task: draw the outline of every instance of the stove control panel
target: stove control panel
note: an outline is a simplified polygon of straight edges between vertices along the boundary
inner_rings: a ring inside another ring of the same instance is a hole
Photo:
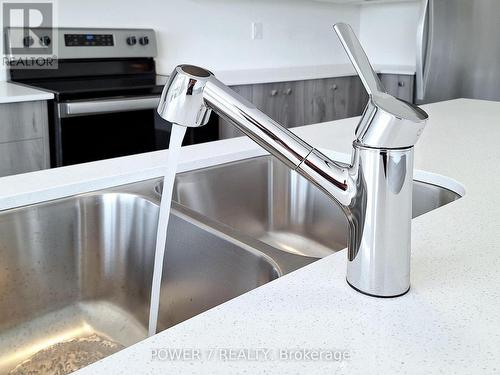
[[[113,34],[64,34],[64,41],[66,46],[71,47],[91,47],[95,46],[97,47],[110,46],[114,46],[114,41]]]
[[[7,28],[6,49],[11,56],[20,55],[49,55],[56,59],[118,58],[156,57],[157,50],[155,30],[150,29],[121,29],[99,28],[39,28],[28,31],[19,27]]]

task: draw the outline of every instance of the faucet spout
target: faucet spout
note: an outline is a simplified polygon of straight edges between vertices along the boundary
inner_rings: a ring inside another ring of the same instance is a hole
[[[204,92],[206,103],[217,113],[233,124],[247,136],[291,168],[305,177],[346,208],[354,185],[350,171],[350,166],[335,162],[311,146],[292,132],[258,110],[254,105],[214,78],[207,83]]]
[[[211,73],[205,69],[189,65],[181,65],[175,68],[163,92],[158,111],[161,117],[169,121],[183,126],[196,127],[205,125],[212,110],[227,120],[262,147],[289,167],[301,174],[346,208],[354,185],[349,169],[350,166],[335,162],[311,146],[299,137],[257,109],[254,105],[221,82]]]

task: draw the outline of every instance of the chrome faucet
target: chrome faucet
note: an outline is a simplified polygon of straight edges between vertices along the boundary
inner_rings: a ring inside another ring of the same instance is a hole
[[[369,100],[355,132],[356,139],[353,143],[352,160],[349,165],[334,161],[264,114],[253,105],[222,83],[210,71],[189,64],[176,67],[163,91],[158,110],[161,117],[173,123],[188,127],[197,127],[206,125],[212,110],[230,122],[262,147],[317,186],[343,209],[349,224],[347,282],[356,290],[372,296],[383,297],[393,297],[405,294],[410,287],[410,264],[413,164],[413,148],[424,128],[428,115],[415,105],[397,99],[386,93],[384,88],[350,26],[341,23],[335,25],[334,29],[369,95]]]

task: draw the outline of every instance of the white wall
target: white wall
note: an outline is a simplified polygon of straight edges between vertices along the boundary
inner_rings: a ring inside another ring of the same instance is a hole
[[[420,1],[406,3],[380,4],[364,5],[360,11],[360,38],[368,56],[374,63],[383,64],[415,65],[416,55],[416,35],[421,5]]]
[[[89,27],[147,27],[156,29],[159,44],[158,71],[168,75],[174,66],[180,63],[199,64],[215,71],[256,68],[288,67],[308,65],[319,65],[348,62],[331,27],[333,23],[341,21],[351,23],[373,63],[415,65],[415,46],[417,21],[419,16],[420,2],[355,6],[347,6],[304,0],[58,0],[58,26]],[[250,39],[252,21],[263,22],[265,37],[261,40]]]
[[[59,23],[60,26],[90,27],[149,27],[157,30],[159,42],[158,71],[167,75],[178,63],[198,64],[213,70],[225,70],[341,63],[348,62],[331,28],[335,22],[342,21],[349,23],[359,32],[359,6],[342,6],[311,1],[285,0],[143,0],[58,0]],[[262,40],[251,40],[251,21],[263,22],[264,36]]]

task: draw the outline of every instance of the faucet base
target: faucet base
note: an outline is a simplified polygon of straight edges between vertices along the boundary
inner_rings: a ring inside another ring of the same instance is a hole
[[[372,296],[398,296],[407,292],[410,284],[411,223],[412,207],[413,161],[413,148],[395,149],[374,149],[355,143],[354,147],[357,151],[355,161],[358,174],[358,187],[350,209],[350,235],[348,249],[347,277],[349,284],[359,291]]]
[[[349,282],[347,278],[346,277],[346,281],[349,286],[356,291],[360,293],[371,297],[380,298],[395,298],[400,297],[408,293],[411,288],[409,286],[408,288],[405,292],[395,295],[377,295],[369,293],[366,292],[357,288],[350,283]]]

